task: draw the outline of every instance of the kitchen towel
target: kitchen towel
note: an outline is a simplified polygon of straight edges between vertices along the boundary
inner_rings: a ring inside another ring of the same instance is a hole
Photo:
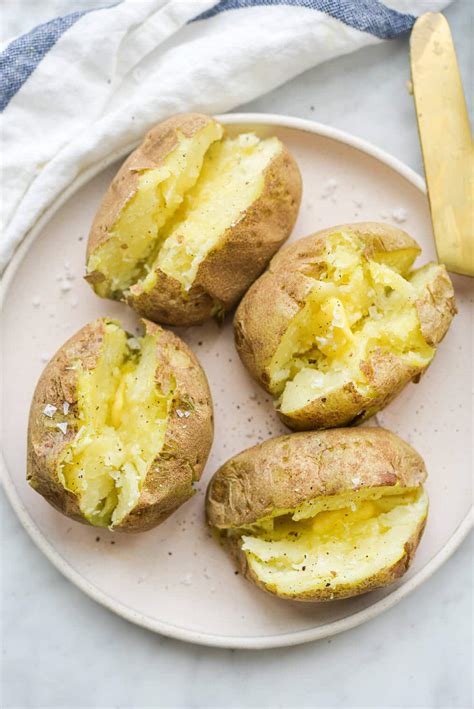
[[[262,95],[300,73],[324,61],[408,32],[419,14],[444,8],[449,2],[439,0],[171,0],[126,0],[58,17],[9,42],[0,55],[0,102],[2,113],[2,237],[0,249],[0,269],[4,269],[18,245],[50,207],[63,197],[68,186],[110,155],[133,147],[153,124],[174,113],[185,111],[222,113]]]

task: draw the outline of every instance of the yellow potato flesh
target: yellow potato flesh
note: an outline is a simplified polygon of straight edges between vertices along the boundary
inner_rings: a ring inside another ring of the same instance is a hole
[[[121,297],[124,291],[139,279],[146,276],[149,266],[149,261],[153,259],[163,228],[182,203],[185,194],[198,180],[206,152],[211,144],[222,136],[222,127],[212,121],[191,138],[186,137],[178,132],[178,145],[166,158],[161,166],[155,169],[145,169],[139,173],[137,191],[122,210],[118,219],[110,231],[111,237],[100,247],[94,251],[88,262],[87,268],[88,272],[99,271],[105,276],[105,280],[95,286],[99,295],[106,297]]]
[[[156,366],[156,336],[146,336],[135,341],[141,348],[130,350],[126,333],[114,323],[107,323],[102,352],[95,369],[91,370],[78,369],[79,432],[61,460],[59,474],[65,488],[78,495],[82,513],[94,525],[112,527],[120,523],[137,502],[148,468],[163,446],[173,395],[171,391],[164,395],[159,389],[155,380]]]
[[[368,260],[363,254],[364,245],[362,240],[352,234],[340,232],[332,235],[327,239],[325,250],[314,267],[314,273],[304,306],[289,324],[270,365],[272,391],[280,397],[280,410],[286,414],[299,410],[316,398],[323,396],[351,382],[359,392],[369,396],[375,395],[359,366],[376,350],[393,353],[415,366],[425,367],[431,361],[435,350],[427,344],[422,335],[415,304],[436,266],[432,264],[410,274],[409,270],[417,254],[416,250],[405,249],[395,252],[378,254]]]
[[[142,288],[146,292],[153,287],[156,281],[155,268],[159,269],[168,275],[180,281],[185,291],[190,289],[195,278],[199,265],[207,255],[219,242],[226,230],[239,220],[241,214],[261,195],[264,185],[264,170],[281,148],[278,139],[271,138],[261,142],[254,134],[243,134],[234,139],[226,139],[211,146],[205,158],[200,178],[194,188],[187,193],[182,206],[165,230],[164,241],[148,278],[144,282]]]
[[[276,138],[261,140],[253,134],[242,134],[234,138],[222,139],[222,127],[214,122],[191,138],[179,137],[179,145],[165,160],[160,168],[143,171],[140,175],[137,192],[125,207],[111,231],[112,238],[94,252],[88,261],[88,272],[98,271],[105,275],[105,280],[95,285],[98,295],[120,298],[129,291],[136,295],[152,290],[156,282],[156,268],[179,281],[185,294],[190,289],[195,278],[199,265],[214,248],[218,247],[226,230],[237,222],[248,207],[260,197],[264,187],[264,171],[281,148],[281,142]]]
[[[428,498],[422,488],[402,489],[396,486],[363,489],[357,492],[351,490],[339,495],[318,498],[291,511],[280,511],[273,517],[246,528],[231,531],[232,535],[238,534],[250,568],[260,580],[278,593],[293,595],[331,589],[335,591],[342,586],[356,589],[368,579],[397,563],[404,555],[406,542],[414,535],[427,514]]]

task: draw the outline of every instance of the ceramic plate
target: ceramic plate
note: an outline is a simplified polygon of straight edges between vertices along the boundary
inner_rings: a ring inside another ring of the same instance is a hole
[[[178,332],[195,351],[207,373],[215,402],[216,439],[197,494],[165,523],[149,533],[127,536],[83,526],[60,515],[25,483],[26,434],[28,410],[34,387],[46,360],[82,325],[102,314],[120,318],[130,330],[137,327],[137,319],[126,306],[97,298],[82,278],[87,233],[97,207],[124,154],[116,155],[76,181],[43,219],[13,259],[4,281],[3,358],[4,487],[20,520],[38,546],[66,577],[97,601],[127,619],[162,634],[202,644],[238,648],[262,648],[288,645],[325,637],[364,622],[389,607],[426,579],[456,548],[469,529],[470,479],[467,451],[471,443],[470,393],[467,385],[471,378],[469,279],[454,276],[459,312],[431,367],[418,385],[411,385],[377,418],[380,423],[412,443],[424,457],[429,471],[430,517],[416,560],[407,575],[396,585],[353,599],[324,604],[290,602],[267,596],[235,573],[231,562],[210,537],[204,522],[203,506],[206,483],[220,464],[240,450],[286,431],[274,412],[269,397],[247,376],[233,347],[231,316],[221,329],[212,322]],[[235,114],[224,117],[230,131],[255,130],[261,135],[276,134],[285,142],[299,163],[305,187],[299,218],[291,241],[330,225],[359,220],[384,220],[407,229],[423,247],[423,260],[436,258],[422,179],[399,162],[358,139],[311,122],[269,115]]]

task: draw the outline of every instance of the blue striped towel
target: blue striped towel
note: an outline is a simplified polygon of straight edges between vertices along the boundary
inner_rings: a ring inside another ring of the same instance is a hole
[[[190,110],[217,113],[228,111],[265,93],[318,63],[409,31],[418,14],[448,5],[447,0],[270,0],[125,0],[108,6],[53,19],[9,43],[0,56],[0,101],[3,114],[3,235],[0,254],[0,266],[3,270],[16,248],[46,210],[58,200],[69,184],[94,164],[111,154],[136,142],[156,122],[173,113]]]

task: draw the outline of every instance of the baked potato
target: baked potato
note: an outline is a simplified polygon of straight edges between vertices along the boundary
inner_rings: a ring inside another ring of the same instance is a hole
[[[380,428],[355,428],[291,434],[268,440],[237,455],[222,466],[213,477],[208,487],[206,507],[208,521],[217,536],[236,561],[243,574],[265,591],[283,598],[302,601],[325,601],[353,596],[393,583],[405,573],[412,560],[424,529],[428,510],[428,498],[423,488],[426,472],[423,461],[417,452],[393,433]]]
[[[191,325],[200,323],[212,316],[221,316],[233,307],[289,235],[296,219],[301,198],[301,179],[297,165],[281,141],[275,137],[260,139],[252,132],[226,138],[223,126],[212,118],[199,114],[181,114],[160,123],[149,132],[142,143],[123,164],[105,195],[93,223],[88,241],[86,278],[100,297],[124,300],[141,315],[154,321],[174,325]]]
[[[193,483],[199,479],[207,459],[213,438],[212,403],[206,377],[196,358],[180,338],[152,323],[144,321],[145,334],[139,338],[128,335],[115,320],[100,318],[85,326],[63,345],[43,371],[33,396],[29,419],[27,477],[30,485],[60,512],[77,521],[124,532],[140,532],[158,525],[193,494]]]
[[[414,260],[421,253],[418,244],[406,233],[389,225],[376,223],[361,223],[334,227],[302,239],[282,249],[272,260],[268,270],[253,284],[240,303],[234,320],[236,346],[243,363],[258,382],[273,395],[279,415],[290,428],[298,430],[321,429],[359,423],[386,406],[410,380],[417,381],[433,359],[438,344],[444,336],[456,311],[453,287],[444,265],[432,263],[411,271]]]

